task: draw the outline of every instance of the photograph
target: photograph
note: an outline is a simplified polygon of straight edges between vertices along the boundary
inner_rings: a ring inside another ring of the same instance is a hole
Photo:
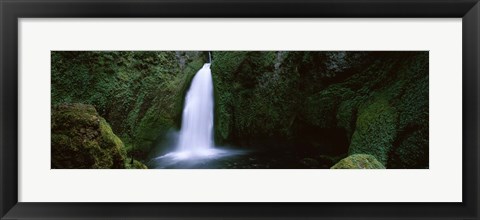
[[[211,51],[51,51],[51,169],[429,169],[429,51]]]
[[[89,0],[0,0],[0,120],[0,220],[15,219],[192,219],[282,220],[381,219],[413,220],[451,219],[480,220],[480,137],[480,0],[385,0],[363,1],[341,0],[270,0],[266,1],[152,0],[93,1]]]

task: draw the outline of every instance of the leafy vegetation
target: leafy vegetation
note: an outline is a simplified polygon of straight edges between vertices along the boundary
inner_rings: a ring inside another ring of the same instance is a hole
[[[372,155],[385,166],[392,168],[428,168],[428,52],[233,52],[214,52],[213,72],[215,81],[216,97],[216,140],[221,143],[231,143],[244,147],[260,146],[272,148],[290,146],[315,154],[335,157],[340,155],[367,154]]]
[[[52,106],[56,106],[71,103],[81,103],[93,105],[100,115],[106,119],[125,144],[128,152],[136,158],[145,159],[152,148],[157,138],[170,129],[179,127],[183,102],[183,98],[189,83],[194,74],[203,64],[205,58],[202,53],[183,55],[173,52],[151,52],[119,51],[115,52],[55,51],[51,53],[52,63]],[[181,66],[179,60],[183,61]]]
[[[300,167],[322,167],[326,164],[333,165],[343,158],[350,163],[347,167],[429,168],[428,125],[428,89],[428,52],[354,52],[332,51],[319,52],[271,51],[214,51],[212,66],[215,102],[215,140],[217,145],[222,145],[298,154]],[[52,152],[61,155],[64,161],[86,160],[89,167],[141,168],[158,142],[164,140],[168,131],[180,129],[182,112],[185,96],[193,77],[207,59],[207,54],[203,52],[172,52],[132,51],[101,52],[73,51],[68,52],[56,51],[51,53],[52,65]],[[87,146],[92,155],[105,155],[105,162],[86,157],[73,158],[64,152],[77,152],[63,147],[71,145],[80,148],[72,134],[87,138]],[[121,152],[111,151],[107,157],[101,146],[108,146]],[[84,128],[93,134],[82,133],[76,130]],[[91,117],[98,117],[98,129],[96,122],[89,121]],[[125,163],[132,155],[136,160]],[[365,159],[373,164],[364,164]],[[73,129],[67,132],[68,125]],[[95,131],[100,134],[92,136]]]
[[[104,118],[100,117],[93,106],[81,104],[71,104],[67,105],[59,105],[55,107],[52,116],[52,168],[146,168],[146,166],[135,160],[135,166],[131,166],[127,157],[123,142],[113,133],[111,128]]]

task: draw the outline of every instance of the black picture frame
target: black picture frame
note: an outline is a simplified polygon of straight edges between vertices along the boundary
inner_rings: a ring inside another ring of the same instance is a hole
[[[1,57],[0,92],[0,167],[0,215],[1,219],[103,219],[107,218],[138,219],[188,219],[193,218],[218,219],[368,219],[479,219],[479,151],[478,147],[479,101],[480,5],[477,0],[366,0],[242,0],[121,0],[117,1],[101,0],[0,0],[1,37],[0,44]],[[454,17],[463,19],[463,72],[462,76],[463,110],[463,203],[457,203],[26,203],[18,202],[18,78],[17,70],[18,56],[18,18],[50,18],[65,17],[73,18],[166,17],[213,17],[217,18],[234,17],[344,17],[353,18],[357,17],[384,18],[400,17],[417,18],[435,18]]]

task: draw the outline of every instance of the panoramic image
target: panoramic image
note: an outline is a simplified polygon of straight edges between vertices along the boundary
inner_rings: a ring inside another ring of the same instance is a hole
[[[429,51],[51,51],[51,169],[429,169]]]

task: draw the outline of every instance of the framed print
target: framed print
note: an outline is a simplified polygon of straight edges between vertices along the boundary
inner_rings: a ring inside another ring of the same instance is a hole
[[[363,219],[367,218],[404,219],[478,219],[479,194],[478,173],[478,143],[479,1],[316,1],[161,1],[46,1],[1,1],[1,4],[1,181],[1,219],[106,218],[151,219],[211,218]]]

